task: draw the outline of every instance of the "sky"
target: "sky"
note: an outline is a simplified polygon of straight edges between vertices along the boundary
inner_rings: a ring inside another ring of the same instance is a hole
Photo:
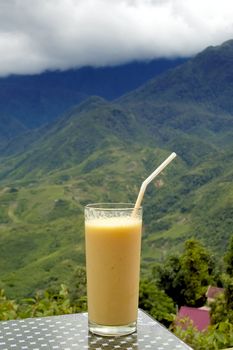
[[[194,55],[210,45],[218,45],[225,41],[233,38],[233,0],[0,0],[0,76],[5,76],[11,74],[28,74],[39,73],[45,70],[51,70],[77,68],[88,65],[95,66],[117,65],[135,60],[147,60],[164,57],[169,58],[190,56]]]

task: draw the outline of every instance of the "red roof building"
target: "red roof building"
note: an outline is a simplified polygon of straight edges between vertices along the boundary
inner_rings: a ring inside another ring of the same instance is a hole
[[[221,288],[212,286],[208,286],[208,288],[206,294],[207,299],[208,303],[210,303],[215,300],[215,299],[219,294],[224,293],[224,288]]]
[[[182,327],[183,329],[187,328],[187,326],[189,323],[190,320],[195,328],[196,327],[198,331],[202,331],[206,329],[210,324],[210,315],[209,310],[183,306],[179,310],[176,323]],[[178,321],[182,319],[188,319],[188,323],[184,323]]]

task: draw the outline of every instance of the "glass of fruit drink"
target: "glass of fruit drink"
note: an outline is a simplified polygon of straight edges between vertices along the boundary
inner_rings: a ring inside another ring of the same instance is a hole
[[[85,234],[86,256],[87,281],[88,313],[89,330],[93,333],[108,336],[115,336],[133,333],[136,329],[139,288],[140,260],[141,243],[142,211],[141,207],[135,209],[134,204],[116,203],[99,203],[97,204],[90,204],[85,207]]]

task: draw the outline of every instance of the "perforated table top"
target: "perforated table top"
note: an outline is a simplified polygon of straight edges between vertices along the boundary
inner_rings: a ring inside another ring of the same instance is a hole
[[[0,322],[0,350],[75,350],[82,350],[86,349],[97,350],[122,350],[189,350],[193,350],[164,327],[141,310],[139,310],[138,319],[138,327],[137,332],[131,335],[123,337],[102,337],[93,335],[88,332],[87,324],[88,322],[87,313],[85,313],[57,316]]]

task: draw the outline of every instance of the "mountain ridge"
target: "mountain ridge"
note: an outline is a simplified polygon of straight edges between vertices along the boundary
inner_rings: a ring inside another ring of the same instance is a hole
[[[141,182],[173,151],[177,151],[178,157],[148,188],[143,199],[144,215],[144,227],[142,247],[142,274],[147,273],[148,265],[153,267],[156,261],[162,261],[165,256],[180,250],[184,240],[191,237],[196,237],[218,254],[219,260],[232,234],[233,220],[233,170],[232,138],[233,130],[231,108],[232,100],[222,109],[220,93],[211,95],[209,91],[218,92],[218,80],[207,89],[209,72],[204,75],[205,71],[199,64],[199,59],[194,58],[189,62],[163,74],[122,98],[111,101],[98,97],[92,97],[69,110],[30,141],[25,141],[25,149],[14,155],[2,157],[0,165],[0,200],[3,208],[0,214],[0,263],[4,263],[5,269],[0,274],[0,283],[10,295],[31,295],[35,290],[48,287],[72,280],[76,267],[84,264],[84,236],[83,207],[90,202],[110,201],[135,202]],[[226,57],[225,52],[221,59],[223,72],[218,72],[223,92],[227,91],[226,96],[231,96],[231,89],[228,85],[232,72],[231,66],[226,73],[223,67],[228,67],[233,56]],[[200,90],[192,91],[193,83],[197,78]],[[210,62],[212,48],[203,55]],[[197,93],[202,95],[201,100],[193,97]],[[221,47],[217,47],[215,51],[221,56]],[[192,78],[193,71],[202,73]],[[214,107],[220,102],[219,109]]]
[[[109,100],[111,100],[140,85],[151,77],[159,74],[163,71],[173,67],[184,62],[186,60],[178,58],[173,60],[165,59],[159,59],[148,61],[132,62],[118,66],[97,68],[91,67],[85,67],[78,69],[72,69],[64,71],[47,71],[41,74],[29,75],[13,75],[4,78],[0,78],[0,116],[4,114],[11,115],[15,118],[20,120],[25,126],[31,129],[52,121],[71,107],[78,104],[89,96],[94,95],[99,95]]]

